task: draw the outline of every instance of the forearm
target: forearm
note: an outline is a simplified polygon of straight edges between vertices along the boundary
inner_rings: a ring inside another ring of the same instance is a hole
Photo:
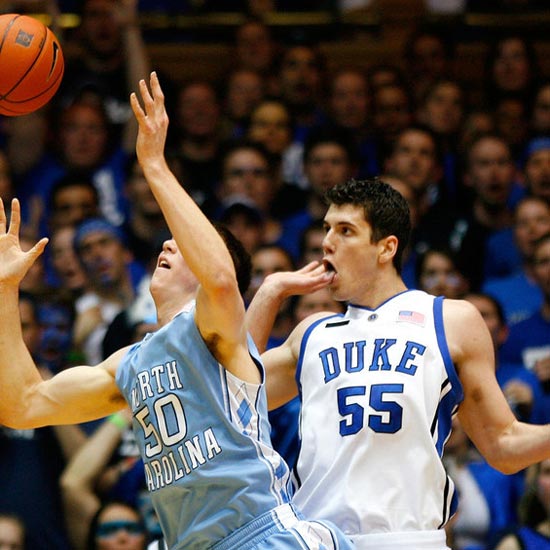
[[[278,313],[283,302],[286,297],[278,286],[269,284],[268,281],[264,281],[254,296],[246,311],[246,321],[247,329],[254,341],[260,353],[265,351],[271,333]]]
[[[203,288],[207,293],[216,292],[218,288],[223,287],[228,284],[236,284],[235,273],[232,260],[223,240],[217,231],[195,202],[180,184],[172,173],[164,160],[153,164],[141,164],[152,191],[159,203],[171,232],[186,262],[200,282]]]
[[[0,424],[10,425],[16,419],[29,407],[29,396],[33,388],[43,380],[30,354],[23,341],[18,301],[19,295],[18,288],[14,286],[0,285],[0,388],[2,388],[2,397],[0,401]]]
[[[550,425],[537,425],[514,421],[504,432],[495,437],[487,437],[488,445],[480,450],[491,465],[498,470],[507,474],[512,474],[542,460],[550,458]]]

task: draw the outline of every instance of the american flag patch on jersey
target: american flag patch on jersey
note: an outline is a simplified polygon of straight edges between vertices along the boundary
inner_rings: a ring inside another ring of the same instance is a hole
[[[424,326],[425,316],[421,313],[409,310],[403,310],[399,312],[397,322],[407,322]]]

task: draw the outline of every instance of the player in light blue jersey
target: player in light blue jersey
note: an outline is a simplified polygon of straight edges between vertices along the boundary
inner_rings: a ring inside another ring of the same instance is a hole
[[[19,282],[47,244],[46,238],[24,253],[19,246],[20,211],[18,201],[13,201],[9,227],[2,207],[0,217],[0,423],[20,429],[50,424],[80,423],[116,412],[128,403],[133,412],[133,424],[144,464],[146,481],[169,549],[262,550],[351,549],[349,541],[327,522],[306,521],[291,503],[288,467],[270,445],[262,364],[244,326],[244,306],[241,294],[250,275],[245,250],[226,232],[216,230],[171,173],[163,156],[168,123],[161,87],[154,72],[150,81],[151,91],[143,80],[138,84],[143,107],[134,93],[130,99],[139,127],[136,151],[145,176],[162,210],[174,237],[164,243],[150,284],[160,329],[146,336],[141,343],[122,349],[95,367],[81,366],[68,369],[49,380],[42,380],[22,340],[17,303]],[[318,274],[320,284],[326,275]]]
[[[517,421],[495,379],[494,347],[485,322],[476,308],[464,300],[450,300],[407,289],[400,275],[401,258],[410,233],[409,209],[403,197],[390,186],[378,180],[350,181],[327,191],[328,209],[324,219],[323,264],[331,277],[327,283],[334,298],[349,303],[346,314],[319,313],[307,318],[296,327],[284,344],[261,355],[266,366],[269,406],[278,407],[300,393],[302,406],[300,420],[302,441],[295,474],[297,489],[295,501],[308,515],[333,521],[349,535],[358,550],[442,550],[447,548],[444,527],[456,508],[453,483],[440,460],[450,431],[452,415],[457,412],[465,431],[490,464],[508,474],[550,456],[550,425],[531,425]],[[307,291],[309,273],[279,273],[268,276],[246,312],[255,341],[262,349],[282,300],[291,293]]]

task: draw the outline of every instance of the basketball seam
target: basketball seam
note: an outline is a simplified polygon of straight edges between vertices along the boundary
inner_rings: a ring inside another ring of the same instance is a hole
[[[0,43],[0,53],[5,42],[7,35],[11,29],[15,20],[21,16],[17,15],[7,24],[4,34]]]
[[[45,31],[42,37],[42,42],[40,48],[37,53],[33,61],[29,66],[26,71],[16,83],[12,87],[10,90],[8,90],[4,96],[1,96],[4,101],[9,101],[8,97],[11,92],[13,92],[31,71],[34,66],[35,66],[40,55],[43,50],[44,46],[46,42],[48,30],[46,26],[42,24],[42,27]],[[28,99],[24,100],[28,102]],[[43,91],[40,95],[42,95]]]

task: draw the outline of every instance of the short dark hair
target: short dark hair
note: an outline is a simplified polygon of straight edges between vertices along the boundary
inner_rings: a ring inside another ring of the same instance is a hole
[[[365,219],[370,225],[372,229],[372,241],[376,242],[393,234],[398,240],[398,247],[392,263],[399,274],[401,272],[403,252],[409,241],[411,230],[410,212],[408,204],[402,195],[391,186],[378,178],[361,180],[351,179],[328,190],[325,195],[325,199],[328,205],[342,205],[351,204],[363,207]]]
[[[251,276],[252,266],[250,254],[246,250],[243,245],[224,224],[215,221],[214,226],[222,238],[232,258],[236,274],[239,290],[242,296],[247,291],[251,281]]]

